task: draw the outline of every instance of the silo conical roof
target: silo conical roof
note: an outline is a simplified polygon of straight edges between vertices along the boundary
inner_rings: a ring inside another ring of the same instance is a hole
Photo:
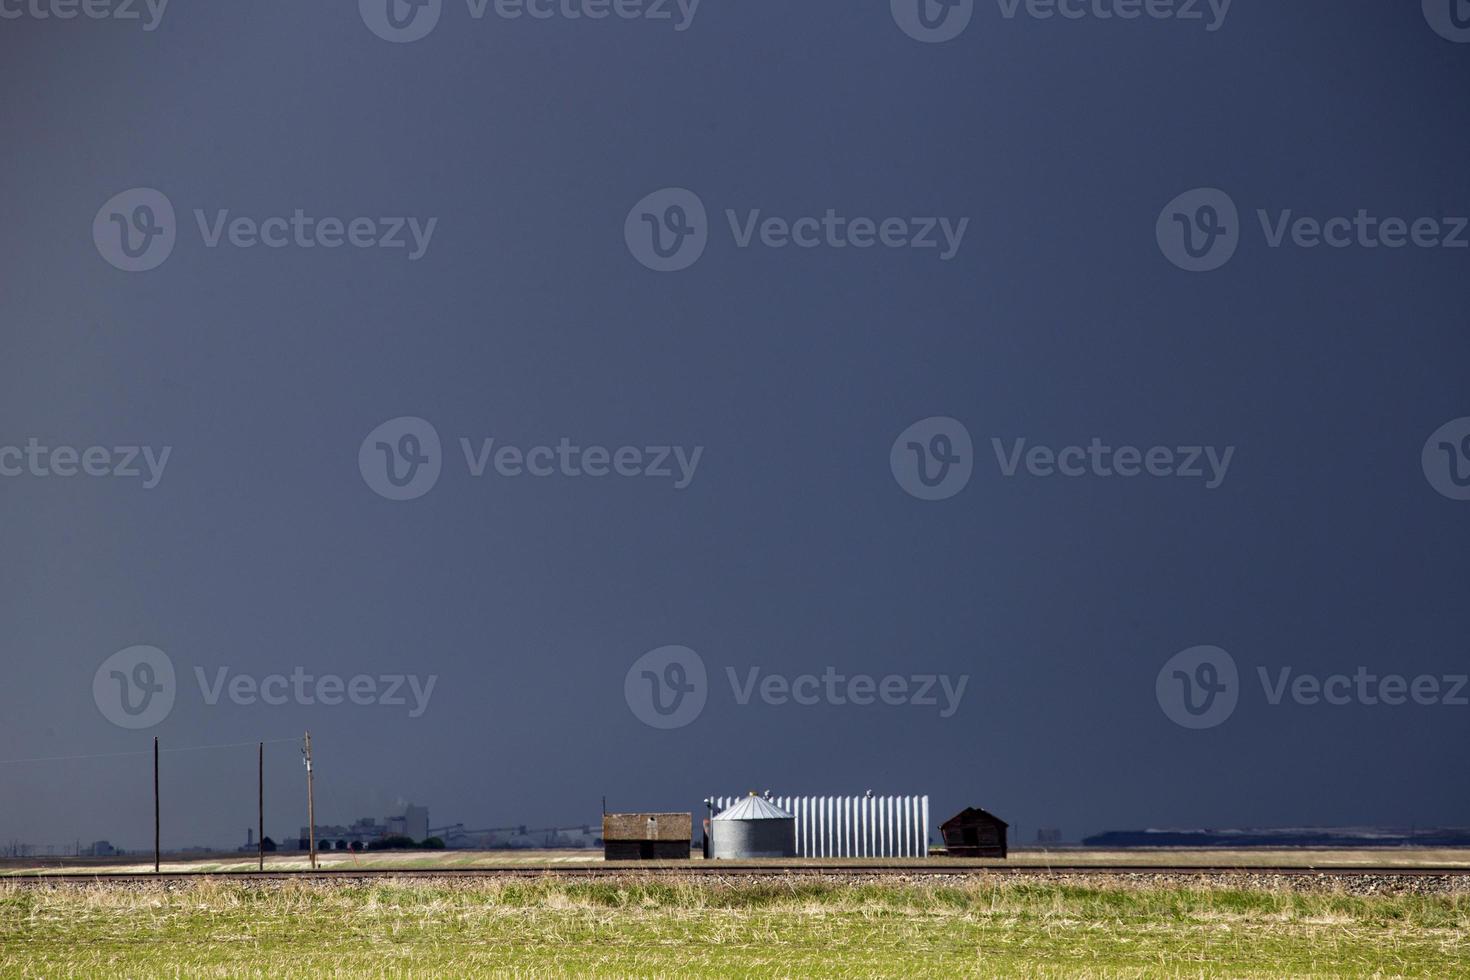
[[[794,816],[762,797],[752,795],[741,800],[715,815],[713,819],[717,821],[727,820],[732,821],[771,820],[775,819],[792,820]]]

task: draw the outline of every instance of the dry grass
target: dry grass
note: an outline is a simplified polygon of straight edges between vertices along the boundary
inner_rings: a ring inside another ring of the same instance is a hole
[[[559,975],[640,976],[929,976],[1453,976],[1470,974],[1470,896],[1361,896],[1339,893],[1001,881],[984,879],[839,882],[820,879],[654,879],[632,876],[607,880],[389,880],[368,884],[193,882],[49,887],[0,884],[0,976],[294,977]]]

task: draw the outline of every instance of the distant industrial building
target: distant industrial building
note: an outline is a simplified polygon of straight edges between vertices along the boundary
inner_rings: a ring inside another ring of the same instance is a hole
[[[421,841],[429,837],[429,821],[427,808],[411,805],[405,806],[403,815],[387,817],[385,821],[388,836],[405,836],[417,841]]]
[[[374,818],[363,817],[348,825],[315,825],[315,836],[319,850],[364,848],[376,841],[389,837],[408,837],[418,844],[430,836],[428,809],[407,803],[400,814],[387,816],[381,823]],[[310,828],[303,825],[300,829],[299,846],[303,849],[308,848]]]

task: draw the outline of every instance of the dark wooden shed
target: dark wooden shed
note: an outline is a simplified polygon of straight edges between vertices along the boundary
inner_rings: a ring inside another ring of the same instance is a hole
[[[972,858],[1007,858],[1007,823],[984,809],[968,807],[940,825],[946,851],[951,857]]]
[[[692,813],[607,813],[603,819],[603,835],[606,860],[688,860],[691,856],[692,828]]]

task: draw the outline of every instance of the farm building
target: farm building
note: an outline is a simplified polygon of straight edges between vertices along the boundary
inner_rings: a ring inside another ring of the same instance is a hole
[[[1007,823],[994,815],[980,808],[968,807],[940,825],[945,847],[950,856],[977,858],[1007,858]]]
[[[688,860],[691,856],[692,828],[692,813],[606,813],[603,818],[603,835],[606,860]]]

